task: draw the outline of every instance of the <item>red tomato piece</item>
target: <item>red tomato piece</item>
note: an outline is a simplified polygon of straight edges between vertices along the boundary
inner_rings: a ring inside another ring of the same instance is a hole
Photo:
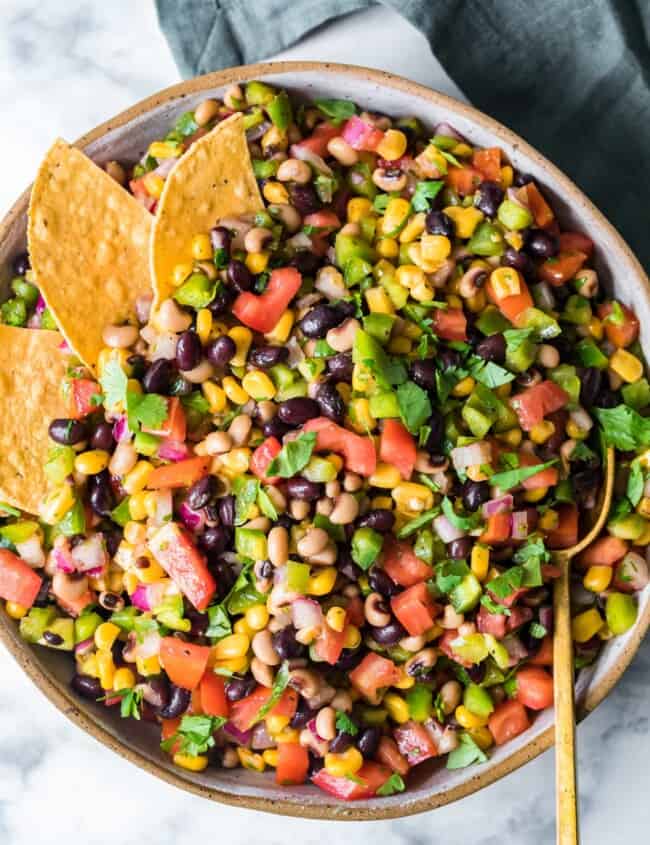
[[[569,395],[558,385],[548,379],[515,395],[511,400],[511,404],[517,414],[522,429],[529,431],[536,425],[543,421],[544,417],[548,414],[558,410],[565,406],[569,400]]]
[[[426,583],[420,582],[391,598],[391,608],[398,620],[411,636],[418,636],[423,634],[433,626],[434,619],[439,609],[429,594]]]
[[[283,742],[278,745],[278,757],[276,769],[276,782],[282,785],[288,785],[301,784],[306,781],[309,767],[309,757],[307,749],[296,742]]]
[[[410,587],[433,576],[433,569],[423,561],[415,555],[412,547],[406,542],[399,542],[390,534],[385,540],[382,552],[382,561],[383,569],[395,583],[405,587]]]
[[[540,648],[536,654],[528,660],[529,665],[540,666],[553,666],[553,641],[552,637],[549,633],[542,641]]]
[[[331,775],[323,768],[312,776],[312,782],[322,790],[342,800],[355,800],[372,797],[376,794],[378,789],[391,777],[392,771],[387,767],[367,760],[355,775],[354,780],[344,777]]]
[[[153,213],[157,204],[157,199],[149,194],[145,186],[144,177],[139,177],[141,178],[131,180],[129,183],[129,188],[134,197],[150,212]]]
[[[326,623],[324,622],[321,633],[313,645],[317,656],[329,664],[334,665],[338,660],[344,647],[345,637],[345,631],[337,632]]]
[[[266,471],[271,462],[279,453],[282,447],[279,441],[274,437],[268,437],[261,445],[256,448],[251,457],[250,464],[250,470],[255,475],[264,483],[271,484],[276,484],[281,480],[279,476],[267,476]]]
[[[481,605],[477,614],[476,619],[477,629],[479,633],[490,634],[498,639],[502,639],[506,634],[506,628],[507,618],[505,614],[494,614],[489,612],[485,606]]]
[[[452,341],[467,341],[467,336],[466,332],[467,322],[463,309],[454,308],[450,308],[446,310],[440,309],[434,309],[432,315],[433,323],[432,328],[439,337],[445,340]]]
[[[259,295],[246,291],[239,294],[232,307],[232,311],[239,320],[251,329],[263,333],[271,332],[302,284],[301,274],[294,267],[285,267],[272,270],[268,284],[263,293]]]
[[[229,705],[225,690],[225,684],[223,678],[208,670],[201,679],[199,688],[201,709],[204,714],[211,716],[227,717],[229,712]]]
[[[184,409],[179,397],[172,397],[167,399],[167,418],[159,429],[149,429],[142,426],[142,431],[167,439],[180,443],[184,442],[186,438],[186,419]]]
[[[188,487],[208,474],[213,459],[209,456],[195,457],[160,466],[153,470],[147,478],[147,489],[159,489]]]
[[[206,564],[206,559],[199,551],[185,531],[177,523],[170,522],[159,529],[149,541],[149,549],[155,558],[197,610],[205,610],[216,591],[216,583]]]
[[[438,755],[438,750],[430,734],[422,724],[410,720],[394,729],[393,734],[399,750],[411,766],[413,766]]]
[[[39,592],[42,582],[41,576],[16,554],[7,549],[0,549],[0,598],[16,603],[30,609]]]
[[[347,599],[347,603],[345,606],[347,617],[347,621],[351,624],[359,627],[365,623],[364,605],[363,602],[359,596],[355,596]]]
[[[526,310],[534,306],[534,302],[529,290],[524,280],[520,277],[520,293],[499,299],[496,294],[492,285],[489,280],[486,286],[486,293],[491,302],[497,305],[502,314],[511,322],[515,323]]]
[[[317,432],[316,451],[333,451],[342,455],[347,469],[364,476],[370,476],[375,470],[377,457],[374,443],[371,437],[359,435],[340,426],[325,417],[317,417],[304,424],[303,431],[309,432],[313,431]]]
[[[396,683],[400,677],[400,673],[393,661],[371,651],[363,659],[348,675],[350,682],[360,693],[372,703],[379,704],[380,698],[378,692]]]
[[[639,332],[639,322],[633,311],[626,306],[619,303],[621,309],[623,314],[623,322],[619,324],[613,321],[609,318],[613,309],[612,303],[604,303],[598,307],[598,317],[602,320],[607,339],[615,346],[619,348],[629,346],[638,338]]]
[[[67,410],[68,416],[74,419],[80,419],[92,413],[97,410],[97,404],[102,394],[101,388],[95,380],[83,379],[70,379],[65,385],[67,400]]]
[[[511,513],[498,513],[488,518],[484,532],[480,536],[480,542],[487,545],[492,545],[502,543],[510,538],[511,522]]]
[[[465,196],[474,192],[477,187],[483,180],[482,174],[477,169],[467,166],[459,168],[454,166],[449,167],[445,178],[448,185],[460,195]]]
[[[533,710],[542,710],[553,705],[553,678],[546,670],[538,666],[525,666],[516,673],[517,692],[516,699],[523,705]]]
[[[181,721],[181,717],[177,717],[172,719],[161,719],[161,741],[166,741],[175,735],[179,730]],[[180,738],[174,744],[168,753],[173,754],[179,750],[181,741]]]
[[[307,215],[303,220],[303,225],[313,227],[319,230],[318,235],[325,235],[330,234],[341,227],[341,223],[337,215],[331,210],[324,209]]]
[[[578,540],[579,520],[578,510],[575,504],[571,503],[563,503],[557,508],[558,512],[558,524],[547,536],[547,542],[550,549],[561,549],[568,548],[577,544]]]
[[[613,536],[606,535],[599,538],[578,555],[575,561],[582,568],[586,569],[593,565],[602,566],[613,566],[626,555],[628,548],[628,544],[623,540]]]
[[[411,476],[415,465],[417,454],[415,439],[400,421],[393,419],[385,419],[380,440],[380,459],[397,467],[403,479],[408,480]]]
[[[519,190],[525,192],[524,203],[527,204],[533,216],[536,225],[541,228],[546,228],[554,221],[554,215],[552,210],[539,190],[534,182],[529,182]]]
[[[438,642],[438,646],[443,653],[449,658],[467,669],[475,664],[459,656],[453,649],[451,643],[460,637],[457,629],[451,629],[450,630],[446,630]]]
[[[496,182],[501,182],[501,149],[496,147],[475,150],[472,159],[472,164],[475,169],[478,170],[484,179]]]
[[[299,148],[309,150],[322,157],[328,156],[327,145],[332,138],[340,136],[341,130],[339,126],[334,126],[328,122],[322,122],[316,126],[311,135],[307,138],[302,140],[295,145]]]
[[[506,625],[508,633],[515,631],[523,625],[532,620],[533,616],[533,612],[531,608],[524,606],[516,606],[511,608],[510,612],[510,616],[508,616]]]
[[[554,257],[548,259],[541,264],[538,269],[540,277],[553,286],[560,286],[571,280],[582,267],[587,258],[586,254],[578,250],[574,250],[565,252],[561,251]]]
[[[202,646],[183,641],[175,637],[168,636],[161,639],[160,648],[160,662],[172,682],[185,689],[192,690],[198,686],[206,670],[211,651],[210,646]]]
[[[355,115],[354,115],[346,121],[340,134],[355,150],[374,151],[383,138],[384,134],[383,132]]]
[[[497,745],[501,745],[522,733],[530,726],[530,721],[525,708],[521,702],[513,699],[502,702],[490,716],[488,722],[488,727]]]
[[[571,232],[562,232],[559,236],[559,241],[560,251],[578,251],[583,252],[590,259],[594,248],[594,242],[586,235],[582,233],[569,231]]]
[[[267,702],[271,694],[271,689],[259,686],[254,692],[242,699],[233,703],[231,707],[230,722],[239,730],[243,732],[248,730],[254,725],[260,710]],[[284,716],[290,719],[295,715],[298,701],[298,693],[292,689],[285,689],[280,698],[266,715]]]
[[[97,597],[95,592],[91,590],[88,590],[77,598],[72,600],[65,600],[58,596],[57,597],[57,602],[62,609],[66,611],[70,616],[77,617],[81,614],[86,607],[96,602]]]
[[[522,483],[522,487],[527,490],[533,490],[557,485],[559,478],[558,470],[554,467],[550,467],[526,479]],[[519,454],[520,467],[533,467],[537,465],[541,465],[542,461],[529,453],[522,451]]]

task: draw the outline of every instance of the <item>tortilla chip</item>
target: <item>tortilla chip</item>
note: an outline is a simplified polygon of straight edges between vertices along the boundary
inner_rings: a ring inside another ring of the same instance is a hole
[[[95,373],[98,355],[103,346],[102,331],[106,325],[135,320],[134,304],[137,296],[151,290],[148,260],[148,242],[153,218],[137,200],[79,150],[58,139],[49,151],[41,165],[32,189],[29,211],[28,241],[31,262],[39,288],[61,331],[78,357]]]
[[[150,243],[151,276],[154,288],[154,307],[174,293],[172,274],[175,266],[189,256],[191,240],[195,234],[207,232],[222,219],[256,212],[264,208],[253,171],[243,126],[243,114],[236,113],[221,122],[212,130],[194,143],[173,168],[166,180],[158,206]]]
[[[0,442],[0,499],[20,509],[36,514],[47,491],[47,482],[44,470],[51,444],[48,434],[48,424],[53,419],[67,416],[61,390],[61,382],[66,372],[67,356],[61,349],[62,336],[56,331],[36,330],[0,325]]]

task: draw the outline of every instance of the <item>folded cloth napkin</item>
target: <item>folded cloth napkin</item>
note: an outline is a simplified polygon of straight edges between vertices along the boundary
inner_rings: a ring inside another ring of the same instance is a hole
[[[644,0],[546,0],[542,3],[518,0],[381,0],[422,31],[445,70],[476,106],[521,134],[574,179],[620,230],[646,267],[650,269],[650,238],[645,230],[650,221],[643,196],[650,188],[650,3]],[[257,61],[287,48],[311,30],[335,17],[377,5],[373,0],[188,0],[156,0],[160,23],[182,74],[188,77],[229,66]]]

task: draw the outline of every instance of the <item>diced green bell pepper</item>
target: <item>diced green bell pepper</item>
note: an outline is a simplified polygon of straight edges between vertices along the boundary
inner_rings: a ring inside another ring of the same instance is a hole
[[[284,388],[278,390],[274,398],[276,402],[281,402],[292,398],[305,397],[308,393],[308,386],[306,381],[302,379],[298,379]]]
[[[181,631],[186,633],[190,631],[192,626],[191,620],[184,618],[184,611],[183,598],[179,593],[174,595],[165,596],[161,604],[154,608],[153,612],[159,623],[173,630]]]
[[[510,660],[510,656],[506,647],[491,634],[484,634],[484,639],[488,652],[496,664],[499,669],[504,670],[509,667]]]
[[[577,343],[575,347],[575,352],[578,362],[585,367],[594,367],[600,369],[606,369],[609,362],[607,356],[602,352],[592,338],[585,338]]]
[[[353,256],[343,265],[344,279],[347,287],[352,287],[359,284],[372,273],[372,265],[366,260],[358,256]]]
[[[11,284],[11,288],[17,297],[25,301],[28,306],[34,306],[38,300],[39,292],[36,286],[21,277],[17,277],[12,280]]]
[[[434,559],[434,536],[432,531],[427,528],[423,528],[417,534],[413,549],[416,556],[431,565]]]
[[[529,227],[533,222],[533,217],[529,209],[509,199],[505,199],[499,206],[497,214],[498,219],[506,229],[515,231]]]
[[[314,381],[325,369],[325,360],[314,358],[306,358],[299,362],[297,368],[300,373],[307,382]]]
[[[38,522],[31,520],[22,520],[14,523],[8,524],[0,527],[0,536],[14,545],[24,542],[29,539],[35,534],[39,527]]]
[[[494,334],[501,333],[512,328],[510,323],[494,305],[488,305],[480,314],[475,323],[476,327],[484,334],[490,336]]]
[[[567,322],[577,325],[587,325],[592,317],[592,312],[591,305],[588,299],[578,294],[572,294],[566,301],[562,315],[562,319]]]
[[[103,618],[97,613],[93,611],[88,613],[84,613],[74,620],[74,625],[75,645],[93,637],[95,631],[99,625],[103,623]]]
[[[393,315],[378,313],[372,313],[363,317],[362,321],[364,330],[381,343],[385,344],[388,342],[396,317]]]
[[[142,431],[138,431],[135,435],[133,443],[137,453],[149,457],[155,454],[161,441],[161,438],[155,435]]]
[[[352,193],[356,195],[365,197],[373,201],[377,194],[377,188],[372,180],[372,175],[368,165],[364,162],[359,162],[351,166],[347,173],[347,184]]]
[[[391,301],[396,309],[401,309],[406,305],[409,295],[409,290],[394,280],[394,276],[385,275],[380,278],[379,283],[386,291]]]
[[[174,294],[174,298],[180,305],[191,307],[197,310],[205,307],[211,302],[215,295],[216,287],[216,283],[208,278],[204,273],[196,272],[190,275],[187,279],[177,290]]]
[[[352,558],[357,565],[365,571],[367,571],[377,558],[381,550],[383,543],[383,537],[380,533],[369,527],[365,526],[356,530],[352,538],[351,549]]]
[[[468,243],[468,250],[474,254],[484,256],[497,256],[503,254],[505,248],[503,235],[500,229],[494,224],[484,221],[478,225]]]
[[[38,644],[58,650],[67,651],[72,651],[75,645],[74,620],[70,618],[57,618],[47,625],[41,637],[38,641]],[[51,641],[51,637],[46,638],[46,634],[53,635],[61,639],[61,642],[57,643]]]
[[[27,321],[27,310],[26,303],[23,299],[15,297],[7,300],[0,307],[0,313],[3,323],[16,327],[24,327]]]
[[[266,535],[261,531],[256,529],[242,528],[235,528],[235,545],[237,553],[242,556],[254,560],[265,560],[267,557],[267,542]]]
[[[637,411],[650,405],[650,385],[645,377],[637,381],[623,386],[621,390],[625,404],[629,405]]]
[[[606,604],[606,618],[608,627],[614,635],[621,635],[630,629],[636,621],[638,612],[638,608],[635,598],[631,595],[617,592],[613,592],[608,596]]]
[[[535,360],[537,349],[537,345],[528,338],[524,338],[514,349],[511,347],[507,347],[506,352],[506,367],[512,371],[521,373],[529,369],[532,364]]]
[[[274,178],[277,172],[279,165],[278,161],[274,159],[263,160],[261,159],[253,159],[252,162],[254,174],[257,179],[270,179]]]
[[[324,458],[316,456],[312,456],[308,463],[301,471],[301,475],[313,482],[318,483],[326,483],[333,480],[337,477],[338,471],[332,462]]]
[[[245,87],[245,94],[247,105],[267,105],[276,95],[276,89],[265,83],[253,80],[247,83]]]
[[[408,690],[406,694],[406,701],[408,706],[410,718],[417,722],[424,722],[432,715],[433,693],[432,688],[420,683],[416,683],[413,687]]]
[[[570,400],[567,406],[570,409],[575,408],[579,403],[581,383],[574,366],[567,364],[560,364],[559,366],[549,371],[550,379],[563,388],[568,395]]]
[[[478,664],[488,656],[488,649],[485,640],[484,635],[479,633],[475,633],[464,636],[459,636],[451,642],[451,648],[454,653],[465,660],[474,664]]]
[[[41,329],[56,330],[58,327],[56,321],[50,309],[46,308],[42,313],[41,318]]]
[[[646,520],[640,515],[636,513],[631,513],[623,516],[616,517],[608,522],[607,527],[608,532],[619,539],[634,541],[638,539],[646,529],[648,524]]]
[[[562,331],[557,321],[550,315],[538,308],[533,307],[525,310],[518,320],[518,324],[521,321],[520,327],[533,329],[536,340],[545,341],[557,337]]]
[[[277,128],[284,132],[293,120],[291,103],[286,91],[280,91],[266,106],[266,110],[270,119]]]
[[[499,401],[493,393],[482,384],[477,383],[463,407],[461,414],[463,419],[474,436],[481,439],[486,435],[492,425],[498,418],[498,407]]]
[[[61,485],[69,475],[71,475],[74,469],[75,452],[70,446],[57,446],[50,449],[48,459],[44,468],[46,476],[53,486]]]
[[[365,240],[359,236],[351,235],[347,235],[339,233],[336,237],[335,242],[335,258],[337,266],[344,271],[347,264],[353,259],[360,259],[370,264],[374,263],[376,256],[374,248]]]
[[[379,392],[371,396],[369,400],[369,409],[372,416],[376,419],[392,418],[401,416],[396,394],[390,390],[386,392]]]
[[[494,711],[494,704],[489,692],[482,687],[472,682],[465,688],[463,696],[463,704],[470,712],[479,717],[486,718]]]
[[[115,522],[123,528],[130,519],[129,500],[130,497],[126,497],[116,506],[111,513],[111,520]]]
[[[289,591],[296,592],[304,595],[307,591],[309,583],[310,571],[310,565],[295,561],[289,561],[287,565],[287,587]]]
[[[269,374],[277,390],[282,390],[292,384],[296,379],[296,375],[294,371],[289,368],[286,364],[277,364],[269,369]]]
[[[56,609],[53,607],[32,607],[26,616],[22,617],[19,624],[19,631],[22,638],[31,643],[37,643],[42,637],[44,632],[53,622],[56,618]]]
[[[470,572],[450,591],[450,599],[453,606],[457,613],[466,613],[473,609],[479,602],[482,592],[481,584],[473,573]]]
[[[82,501],[78,499],[75,503],[68,511],[60,522],[56,526],[56,531],[65,536],[73,536],[85,532],[86,522],[85,511]]]

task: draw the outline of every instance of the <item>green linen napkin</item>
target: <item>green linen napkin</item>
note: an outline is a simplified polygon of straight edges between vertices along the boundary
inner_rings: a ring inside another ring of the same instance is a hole
[[[381,0],[423,32],[446,71],[474,105],[506,124],[538,148],[576,181],[619,229],[645,266],[650,269],[650,216],[645,195],[650,189],[650,4],[645,0],[460,0]],[[287,48],[311,30],[333,18],[378,4],[370,0],[185,0],[156,0],[160,23],[182,74],[188,77],[229,66],[257,61]]]

